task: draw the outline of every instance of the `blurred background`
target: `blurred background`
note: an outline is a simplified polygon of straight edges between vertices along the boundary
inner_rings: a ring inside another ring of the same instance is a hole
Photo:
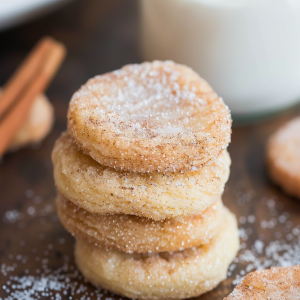
[[[0,85],[4,85],[39,39],[45,36],[51,36],[64,44],[67,49],[67,56],[62,66],[48,89],[47,94],[56,108],[57,119],[66,120],[66,108],[73,93],[90,77],[119,68],[127,63],[140,62],[137,46],[138,24],[138,14],[137,1],[130,0],[125,2],[116,0],[106,1],[80,0],[65,1],[31,1],[36,2],[38,9],[33,8],[34,14],[27,13],[22,23],[18,21],[20,11],[16,10],[16,23],[3,23],[0,15],[1,25],[0,36],[1,40],[0,55]],[[30,1],[18,1],[10,1],[10,2],[23,3],[30,3]],[[6,1],[1,1],[0,11],[2,15],[2,6]],[[48,8],[47,2],[57,5]]]
[[[12,0],[0,2],[1,67],[0,81],[4,83],[21,62],[25,55],[42,36],[49,35],[64,43],[68,50],[68,57],[60,73],[67,73],[78,70],[75,78],[73,77],[69,85],[71,93],[90,77],[122,66],[127,63],[158,59],[165,60],[170,59],[190,66],[209,82],[230,108],[236,123],[252,123],[296,105],[300,99],[300,1],[269,0],[255,1],[244,0],[240,1],[234,0],[141,0],[121,2],[115,1],[65,0]],[[65,79],[56,79],[62,83]]]

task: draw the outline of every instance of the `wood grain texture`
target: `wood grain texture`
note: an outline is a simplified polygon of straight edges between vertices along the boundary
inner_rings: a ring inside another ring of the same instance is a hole
[[[66,127],[66,116],[68,103],[73,93],[92,76],[116,69],[128,63],[141,62],[138,45],[138,1],[104,0],[100,1],[86,0],[80,0],[72,2],[60,10],[45,17],[22,26],[0,33],[0,85],[4,84],[32,47],[41,36],[49,35],[65,44],[68,50],[68,56],[48,90],[47,94],[54,105],[56,118],[54,129],[39,147],[29,147],[15,153],[7,154],[2,158],[0,166],[0,270],[3,265],[9,266],[17,261],[16,268],[5,276],[0,272],[0,298],[5,299],[9,294],[3,288],[11,275],[23,276],[30,274],[38,277],[37,269],[41,269],[42,263],[37,258],[47,258],[49,268],[54,272],[64,263],[67,256],[70,264],[74,268],[73,254],[74,241],[58,221],[54,209],[54,200],[56,192],[53,179],[50,155],[54,142]],[[231,175],[223,199],[225,204],[239,217],[252,215],[256,216],[256,222],[242,226],[253,231],[245,243],[250,250],[257,237],[263,233],[265,243],[274,239],[274,232],[280,230],[280,224],[267,231],[261,227],[261,222],[271,217],[267,205],[262,205],[262,199],[273,199],[280,210],[288,213],[293,226],[300,225],[300,202],[286,195],[268,180],[265,165],[265,147],[268,136],[285,122],[300,113],[300,109],[296,108],[261,124],[245,127],[233,128],[232,142],[229,148],[232,160]],[[239,265],[233,274],[213,291],[199,298],[199,300],[221,300],[232,291],[234,274],[238,274],[243,266]],[[60,291],[62,299],[82,299],[76,294],[72,295],[72,291],[68,290],[64,293]],[[77,278],[90,294],[94,291],[94,287]],[[17,254],[27,258],[25,264],[17,260]],[[106,293],[102,299],[109,297],[116,300],[120,298]],[[12,212],[18,213],[14,218],[8,218]],[[52,299],[42,295],[39,299]],[[98,299],[95,295],[90,299]]]

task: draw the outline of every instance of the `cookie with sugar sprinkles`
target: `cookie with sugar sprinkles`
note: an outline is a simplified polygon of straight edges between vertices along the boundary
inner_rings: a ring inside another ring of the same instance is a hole
[[[70,135],[66,132],[57,140],[53,149],[52,156],[55,183],[59,192],[78,206],[93,213],[112,214],[129,214],[159,220],[181,216],[185,216],[199,214],[216,201],[222,194],[230,172],[230,157],[226,150],[211,164],[193,172],[163,173],[140,173],[120,171],[102,165],[78,149]]]
[[[185,299],[198,296],[211,290],[217,286],[220,282],[226,278],[228,267],[235,257],[239,248],[239,241],[237,223],[234,215],[225,208],[220,229],[216,236],[207,244],[200,246],[189,248],[182,251],[153,253],[136,253],[130,254],[114,250],[108,250],[104,248],[98,247],[82,240],[77,240],[75,248],[75,259],[78,267],[85,278],[95,285],[111,291],[112,292],[133,299],[152,299],[156,300],[165,299]]]
[[[300,198],[300,117],[297,117],[285,125],[272,135],[268,143],[267,152],[267,162],[270,176],[274,182],[281,186],[288,194]]]
[[[68,113],[68,130],[81,150],[103,165],[117,169],[143,173],[150,172],[172,172],[196,170],[216,159],[227,146],[230,141],[231,129],[231,116],[228,108],[212,89],[209,84],[188,67],[169,61],[156,61],[139,64],[128,65],[119,70],[92,78],[74,94],[70,102]]]
[[[263,299],[270,300],[300,300],[300,265],[295,266],[287,267],[273,267],[269,269],[252,272],[246,275],[244,279],[241,284],[237,285],[231,294],[223,300],[259,300]]]
[[[187,217],[175,218],[159,221],[155,221],[151,219],[124,214],[99,214],[91,213],[77,206],[63,196],[58,194],[56,201],[56,206],[58,215],[61,222],[68,231],[77,238],[108,249],[113,249],[129,253],[148,253],[170,251],[176,251],[208,243],[218,232],[220,226],[224,226],[222,223],[224,209],[221,199],[219,199],[201,214]]]

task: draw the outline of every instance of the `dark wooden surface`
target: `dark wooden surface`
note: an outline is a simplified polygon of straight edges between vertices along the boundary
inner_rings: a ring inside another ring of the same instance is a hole
[[[68,103],[73,92],[90,77],[115,69],[127,64],[141,61],[138,46],[138,1],[104,0],[100,1],[86,0],[78,0],[70,3],[60,10],[42,18],[16,28],[0,33],[0,85],[3,85],[38,39],[45,35],[50,35],[66,44],[68,51],[68,57],[46,93],[55,107],[56,121],[51,134],[37,147],[28,147],[15,153],[8,154],[3,157],[0,164],[0,299],[21,299],[28,292],[32,292],[32,284],[15,286],[13,284],[22,282],[22,278],[39,282],[45,277],[48,281],[47,287],[31,295],[32,299],[61,299],[84,299],[120,298],[98,290],[82,280],[75,267],[73,259],[74,240],[63,228],[57,219],[53,203],[55,193],[50,156],[54,141],[66,127],[66,114]],[[277,239],[282,239],[300,225],[300,205],[298,201],[286,195],[268,180],[264,160],[266,141],[270,134],[286,121],[300,113],[300,109],[296,108],[273,119],[253,126],[233,128],[232,142],[229,148],[232,159],[231,175],[223,198],[225,203],[237,216],[240,221],[240,227],[248,233],[248,237],[242,239],[243,249],[252,249],[255,240],[260,239],[266,244]],[[223,299],[233,288],[232,282],[247,265],[239,259],[236,263],[236,268],[224,282],[215,290],[198,299]],[[50,287],[49,282],[52,273],[55,284],[64,282],[63,288]],[[273,218],[277,220],[271,229],[263,225]],[[296,242],[294,236],[285,241],[291,245]],[[284,222],[276,222],[281,215],[286,216]],[[255,216],[255,222],[251,219],[245,222],[247,216]],[[264,252],[260,259],[265,260]]]

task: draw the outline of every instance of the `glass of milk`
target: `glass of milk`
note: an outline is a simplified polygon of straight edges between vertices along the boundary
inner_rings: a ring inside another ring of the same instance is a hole
[[[170,60],[190,66],[209,82],[215,90],[224,100],[231,110],[234,116],[243,118],[263,115],[273,113],[295,104],[300,98],[300,0],[140,0],[141,8],[141,46],[145,60]]]

